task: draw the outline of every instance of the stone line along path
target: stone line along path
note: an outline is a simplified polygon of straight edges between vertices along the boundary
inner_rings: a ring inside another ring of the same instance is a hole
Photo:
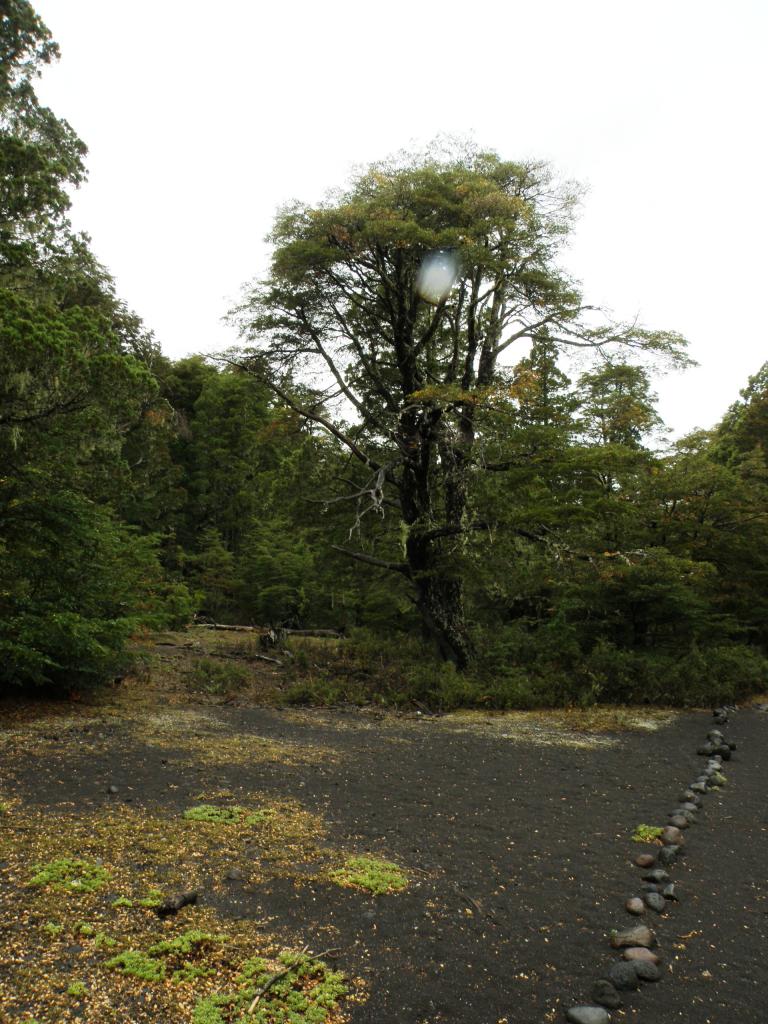
[[[642,895],[628,897],[624,906],[626,912],[636,918],[667,914],[680,899],[679,890],[670,874],[686,853],[686,832],[700,820],[705,796],[728,785],[725,771],[738,745],[722,731],[737,707],[718,707],[713,713],[714,722],[697,754],[707,758],[706,764],[679,794],[665,826],[646,829],[655,839],[656,851],[641,853],[635,858],[634,865],[643,872],[642,882],[635,887]],[[638,991],[648,984],[659,983],[665,976],[664,957],[657,949],[658,943],[652,920],[611,931],[611,947],[622,953],[622,958],[612,961],[592,988],[592,1003],[566,1008],[566,1020],[571,1024],[611,1024],[610,1010],[621,1010],[627,993]]]
[[[113,717],[103,746],[80,754],[76,743],[6,762],[0,746],[0,770],[9,796],[50,813],[92,813],[112,801],[130,800],[132,808],[177,817],[201,789],[227,787],[234,802],[246,805],[254,792],[296,798],[327,822],[329,843],[389,858],[411,871],[412,883],[403,893],[376,897],[316,880],[274,877],[259,885],[240,880],[245,862],[207,864],[199,904],[214,906],[222,918],[270,918],[271,928],[288,946],[340,947],[336,968],[366,981],[367,1000],[349,1007],[350,1024],[541,1024],[564,1020],[568,1008],[592,1002],[592,985],[622,958],[610,945],[611,931],[637,923],[623,908],[628,897],[643,895],[636,855],[653,849],[629,841],[637,824],[665,825],[683,790],[707,763],[696,751],[714,722],[710,712],[682,713],[656,732],[624,732],[575,745],[517,732],[513,718],[480,717],[471,727],[456,719],[374,718],[363,713],[196,707],[218,729],[216,735],[321,745],[336,755],[328,761],[195,764],[179,738],[149,742]],[[767,1024],[768,1007],[768,714],[742,709],[730,717],[726,735],[738,745],[723,788],[707,792],[695,824],[685,831],[686,856],[669,868],[680,900],[665,914],[645,913],[657,936],[663,981],[621,994],[623,1007],[611,1011],[612,1024]],[[185,709],[166,708],[169,721]]]

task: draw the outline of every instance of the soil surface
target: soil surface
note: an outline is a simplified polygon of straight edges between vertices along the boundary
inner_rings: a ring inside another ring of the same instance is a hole
[[[565,1007],[590,1001],[591,986],[617,956],[608,943],[611,930],[633,923],[622,907],[627,897],[638,894],[641,873],[631,861],[647,848],[629,839],[637,824],[662,824],[704,762],[695,754],[713,720],[708,712],[678,714],[657,730],[591,734],[530,726],[530,718],[502,715],[396,717],[355,711],[289,711],[223,706],[194,709],[194,723],[206,719],[213,727],[210,743],[235,735],[246,754],[214,760],[193,756],[171,729],[167,742],[143,739],[140,731],[113,715],[96,745],[50,740],[19,758],[0,746],[1,795],[54,817],[61,812],[86,814],[126,800],[137,813],[179,815],[203,789],[223,789],[244,806],[253,792],[295,801],[325,821],[327,844],[354,853],[369,852],[400,864],[412,880],[404,892],[374,896],[324,881],[303,864],[253,883],[246,877],[223,882],[229,869],[248,864],[248,846],[205,864],[200,905],[213,907],[221,920],[266,920],[286,945],[341,949],[334,967],[365,982],[366,999],[346,1007],[350,1024],[533,1024],[564,1019]],[[768,1019],[768,714],[744,708],[732,715],[726,733],[739,746],[727,768],[728,786],[706,796],[699,822],[686,832],[686,857],[670,870],[681,897],[662,918],[648,911],[664,961],[662,982],[628,994],[612,1020],[654,1024],[764,1024]],[[251,741],[268,750],[322,751],[318,757],[246,756]],[[0,994],[12,982],[0,948]],[[185,724],[185,707],[171,707],[163,714]],[[35,898],[12,892],[0,876],[6,899]],[[13,838],[12,813],[0,825]]]

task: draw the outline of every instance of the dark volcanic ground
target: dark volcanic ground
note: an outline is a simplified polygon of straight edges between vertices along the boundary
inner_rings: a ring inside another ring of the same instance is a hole
[[[403,894],[376,897],[326,884],[282,879],[252,888],[234,881],[223,895],[208,895],[223,915],[274,917],[274,930],[319,950],[339,945],[338,969],[367,979],[369,999],[352,1009],[351,1024],[532,1024],[563,1019],[564,1007],[589,1000],[592,983],[617,955],[609,948],[609,930],[632,923],[622,904],[638,892],[640,876],[631,859],[644,848],[627,840],[637,823],[663,824],[681,789],[694,778],[704,760],[695,753],[712,721],[708,714],[687,713],[656,733],[618,733],[614,744],[583,748],[515,739],[514,718],[461,728],[451,719],[376,720],[358,712],[283,712],[258,709],[214,708],[204,711],[236,731],[328,746],[342,754],[337,763],[295,767],[279,763],[198,768],[173,764],[173,751],[139,744],[115,724],[107,753],[79,757],[76,751],[7,767],[5,789],[27,802],[55,808],[72,801],[85,809],[103,805],[108,783],[139,807],[179,809],[205,784],[225,785],[243,802],[251,789],[295,797],[327,818],[330,843],[391,858],[412,871],[416,881]],[[650,912],[664,958],[664,980],[629,996],[613,1020],[655,1024],[764,1024],[768,1019],[768,715],[744,709],[733,715],[726,733],[739,747],[727,766],[728,787],[708,795],[698,824],[687,831],[687,858],[671,870],[682,900],[662,919]],[[230,863],[210,866],[220,879]]]

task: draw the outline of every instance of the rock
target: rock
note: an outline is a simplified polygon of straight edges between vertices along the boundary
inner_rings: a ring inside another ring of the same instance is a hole
[[[225,878],[231,881],[242,880],[244,876],[243,872],[240,868],[234,867],[226,872]]]
[[[629,947],[624,949],[622,954],[625,960],[649,962],[653,964],[659,964],[662,958],[648,948],[639,947]]]
[[[680,795],[678,799],[683,803],[687,801],[695,802],[696,795],[690,788],[686,788]]]
[[[670,876],[666,871],[660,868],[655,868],[655,869],[643,875],[642,877],[644,881],[656,883],[665,883],[670,881]]]
[[[661,978],[661,971],[657,965],[649,961],[640,960],[635,962],[636,973],[639,979],[644,982],[658,982]]]
[[[643,898],[646,905],[659,914],[666,912],[666,902],[664,896],[659,893],[646,893]]]
[[[707,740],[718,744],[724,740],[723,734],[720,730],[716,729],[711,729],[707,734]]]
[[[712,743],[707,743],[697,748],[697,755],[707,756],[711,755],[715,752],[715,748]]]
[[[644,853],[637,856],[634,862],[636,866],[643,868],[651,868],[655,863],[656,859],[653,854]]]
[[[107,793],[111,794],[113,795],[118,793],[119,791],[117,786],[115,785],[109,785],[107,788]]]
[[[673,901],[678,901],[678,898],[676,894],[675,883],[667,883],[662,890],[662,894],[665,899]]]
[[[618,1009],[621,1005],[621,998],[615,986],[608,979],[600,979],[594,985],[592,991],[592,997],[594,1002],[610,1009]]]
[[[660,848],[658,859],[659,863],[668,866],[674,864],[681,852],[681,847],[678,845],[671,845]]]
[[[649,892],[662,892],[663,888],[663,884],[646,882],[642,884],[641,888],[644,893]]]
[[[611,944],[613,948],[618,949],[625,947],[635,947],[640,946],[648,948],[653,947],[656,943],[655,933],[647,926],[643,924],[639,924],[621,931],[616,931],[611,934]]]
[[[685,842],[684,837],[679,827],[673,825],[669,825],[663,828],[661,836],[662,843],[667,846],[674,845],[682,846]]]
[[[638,916],[643,914],[645,911],[645,905],[642,899],[638,897],[632,897],[626,901],[625,908],[628,913]]]
[[[728,745],[724,745],[719,748],[718,752],[721,756],[724,761],[730,761],[732,756],[731,749]]]
[[[730,751],[735,751],[737,748],[736,742],[732,741],[727,741],[727,745]]]
[[[726,785],[727,781],[726,777],[720,773],[716,773],[711,777],[710,783],[713,787],[718,788]]]
[[[608,974],[608,979],[615,988],[620,991],[633,991],[639,988],[639,981],[637,973],[636,961],[630,961],[622,960],[613,963],[609,969]]]
[[[686,829],[690,827],[690,823],[686,815],[681,813],[682,814],[674,814],[670,816],[669,821],[670,826],[680,830]]]
[[[566,1010],[566,1020],[571,1024],[610,1024],[610,1015],[607,1010],[602,1007],[596,1006],[588,1006],[584,1005],[570,1008]]]
[[[157,915],[162,918],[174,915],[185,906],[190,905],[195,905],[198,900],[198,891],[188,891],[177,895],[166,900],[161,904],[154,908]]]
[[[692,784],[690,788],[697,794],[704,795],[707,790],[706,784],[697,781]]]
[[[681,808],[685,811],[687,811],[692,814],[695,814],[699,809],[701,800],[699,798],[699,804],[697,804],[693,801],[685,801],[681,804]]]

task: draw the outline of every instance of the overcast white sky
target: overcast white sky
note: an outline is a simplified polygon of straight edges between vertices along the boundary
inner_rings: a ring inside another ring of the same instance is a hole
[[[67,117],[89,147],[90,179],[75,198],[73,222],[91,234],[97,255],[115,274],[120,294],[145,319],[169,356],[222,349],[236,340],[220,320],[247,281],[266,267],[265,237],[277,206],[293,198],[311,201],[346,179],[352,167],[444,133],[466,135],[510,159],[543,158],[590,188],[567,260],[591,301],[608,305],[618,317],[640,316],[648,325],[683,331],[700,368],[660,380],[661,413],[676,433],[714,424],[768,355],[768,332],[762,315],[768,212],[766,120],[768,5],[764,0],[525,0],[435,0],[247,2],[243,0],[39,0],[34,4],[62,47],[62,62],[45,73],[39,93],[59,116]]]

